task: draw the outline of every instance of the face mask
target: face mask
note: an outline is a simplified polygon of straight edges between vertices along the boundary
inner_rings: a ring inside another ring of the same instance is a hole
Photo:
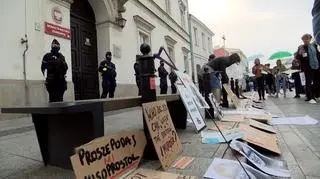
[[[51,48],[53,50],[51,51],[55,53],[59,52],[60,48],[60,47],[55,46]]]

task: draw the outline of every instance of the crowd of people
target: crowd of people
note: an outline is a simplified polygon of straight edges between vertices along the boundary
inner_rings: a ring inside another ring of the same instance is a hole
[[[311,43],[312,37],[309,33],[302,36],[303,45],[299,46],[297,51],[294,55],[294,58],[292,62],[292,66],[288,69],[282,63],[281,59],[277,60],[277,63],[275,67],[271,69],[269,64],[260,64],[260,59],[255,59],[255,64],[252,69],[252,72],[255,76],[255,81],[257,85],[257,90],[259,94],[259,100],[265,100],[265,87],[267,87],[267,90],[270,95],[278,98],[280,93],[280,89],[282,88],[284,97],[286,97],[287,91],[289,87],[289,73],[294,81],[295,90],[295,94],[294,98],[300,98],[300,94],[306,93],[306,97],[305,101],[314,104],[320,100],[320,70],[319,66],[320,62],[320,54],[317,46],[315,43]],[[291,73],[287,70],[296,70]]]

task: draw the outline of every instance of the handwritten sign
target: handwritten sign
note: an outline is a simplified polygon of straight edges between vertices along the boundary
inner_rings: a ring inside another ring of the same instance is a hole
[[[182,145],[180,141],[171,119],[167,105],[165,101],[156,101],[158,102],[146,103],[142,104],[144,114],[149,131],[155,148],[159,159],[162,166],[165,170],[169,168],[176,159],[178,155],[182,152]]]
[[[128,179],[196,179],[196,177],[192,176],[188,176],[184,175],[176,174],[169,173],[158,171],[146,169],[139,169],[131,175],[125,178]]]
[[[137,168],[140,161],[142,157],[146,143],[144,132],[140,131],[133,131],[129,132],[122,132],[109,136],[98,138],[80,147],[76,148],[76,155],[71,156],[71,160],[74,171],[77,178],[118,178],[123,175],[132,170]]]
[[[181,158],[172,166],[177,169],[182,169],[182,170],[186,168],[190,163],[191,165],[191,162],[196,158],[186,156]]]
[[[207,103],[204,98],[199,91],[199,90],[193,82],[190,76],[186,74],[179,71],[175,71],[175,72],[182,83],[187,89],[192,96],[195,102],[199,108],[204,108],[209,109],[210,107]]]
[[[206,127],[206,125],[192,97],[187,89],[182,85],[177,85],[177,87],[180,93],[180,95],[184,104],[184,105],[188,112],[190,116],[195,128],[198,133]]]

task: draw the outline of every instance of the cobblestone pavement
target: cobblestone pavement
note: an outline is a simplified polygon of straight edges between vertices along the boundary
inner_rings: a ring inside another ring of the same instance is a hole
[[[74,178],[72,170],[66,170],[54,167],[45,167],[43,166],[35,132],[30,118],[19,118],[21,119],[5,120],[0,121],[0,178]],[[309,179],[320,178],[320,124],[309,126],[295,126],[291,125],[281,126],[277,126],[279,143],[282,154],[279,158],[286,161],[293,178]],[[215,145],[201,144],[200,135],[195,133],[191,125],[185,130],[178,130],[180,139],[183,144],[184,150],[181,156],[192,156],[196,159],[184,170],[169,169],[168,172],[178,173],[202,177],[215,157],[233,158],[230,151],[225,144]],[[304,102],[303,99],[294,99],[290,96],[285,99],[281,98],[277,99],[269,98],[266,102],[267,105],[266,110],[274,114],[281,116],[303,116],[307,114],[320,121],[320,104],[313,105]],[[141,109],[136,107],[135,109],[123,111],[116,113],[105,113],[105,135],[125,130],[142,130]],[[153,169],[160,169],[160,163],[157,161],[142,161],[141,167]],[[210,121],[208,121],[208,127],[214,124]]]

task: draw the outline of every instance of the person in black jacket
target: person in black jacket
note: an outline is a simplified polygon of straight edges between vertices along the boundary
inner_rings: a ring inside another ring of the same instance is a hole
[[[299,47],[295,57],[300,63],[301,71],[303,71],[305,75],[306,85],[306,93],[307,99],[304,101],[307,101],[312,104],[316,103],[315,97],[316,98],[317,93],[318,93],[316,88],[317,88],[319,81],[320,76],[319,75],[319,52],[316,45],[310,43],[312,37],[310,34],[306,34],[302,36],[302,40],[304,44],[300,46]]]
[[[140,76],[141,74],[139,64],[137,61],[134,65],[135,75],[136,80],[136,84],[138,88],[138,96],[141,96],[141,81]]]
[[[46,76],[46,87],[49,94],[49,102],[58,102],[63,101],[63,95],[67,88],[67,83],[65,79],[65,76],[67,72],[68,68],[68,66],[65,60],[65,58],[60,52],[59,54],[60,48],[60,44],[55,38],[52,42],[51,47],[51,52],[48,53],[44,55],[41,66],[41,70],[44,76]]]
[[[160,94],[167,94],[168,85],[167,82],[168,73],[164,66],[164,62],[162,61],[161,60],[160,65],[158,69],[158,73],[160,78]]]
[[[171,74],[170,72],[169,77],[171,84],[171,90],[172,94],[176,94],[177,93],[177,89],[175,84],[178,79],[178,78],[173,69],[171,69]]]
[[[106,59],[101,62],[99,67],[98,70],[101,73],[103,82],[102,83],[103,92],[101,96],[101,98],[107,98],[107,97],[109,93],[109,98],[114,98],[114,95],[116,87],[116,76],[117,76],[115,64],[111,62],[112,57],[112,53],[111,52],[107,52],[106,55]]]
[[[207,65],[211,67],[214,71],[220,72],[222,79],[221,77],[222,84],[227,84],[229,83],[229,79],[227,74],[226,72],[226,68],[236,63],[240,63],[240,56],[237,54],[235,53],[230,56],[222,57],[215,58],[215,59],[210,61]],[[222,106],[225,107],[229,107],[228,101],[227,98],[227,93],[224,88],[222,92],[223,94],[223,101]]]

